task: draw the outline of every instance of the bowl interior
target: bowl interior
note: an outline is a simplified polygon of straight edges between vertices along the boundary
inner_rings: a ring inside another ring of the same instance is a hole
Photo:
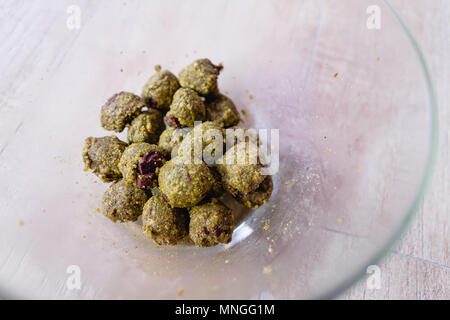
[[[0,288],[4,295],[49,298],[177,298],[178,289],[184,288],[183,298],[308,298],[326,296],[361,273],[401,230],[420,191],[427,168],[432,126],[428,92],[421,65],[404,31],[388,7],[381,1],[352,0],[345,3],[306,0],[286,3],[277,1],[192,1],[188,2],[168,1],[92,4],[82,8],[81,29],[70,31],[60,26],[48,30],[37,54],[57,53],[60,43],[72,42],[65,56],[50,66],[50,72],[44,81],[38,81],[46,66],[32,69],[36,79],[27,83],[32,102],[17,111],[19,122],[4,125],[16,131],[1,154],[0,213],[5,228],[0,235]],[[139,223],[113,224],[97,212],[106,186],[90,173],[83,172],[81,150],[85,137],[108,135],[99,125],[99,108],[110,95],[121,90],[139,93],[156,63],[176,73],[192,60],[203,57],[225,64],[218,86],[245,112],[243,125],[255,129],[279,129],[279,168],[274,177],[274,191],[270,203],[244,214],[236,207],[241,218],[229,245],[203,249],[187,245],[158,248],[142,236]],[[67,268],[72,265],[81,267],[82,290],[69,290]],[[368,29],[366,8],[374,4],[380,9],[381,30]],[[12,92],[7,98],[25,104],[27,98]],[[70,4],[63,1],[49,7],[50,12],[63,9]]]

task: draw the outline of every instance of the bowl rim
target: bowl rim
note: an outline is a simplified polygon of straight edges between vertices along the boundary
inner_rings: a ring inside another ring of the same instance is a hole
[[[427,158],[424,175],[421,180],[417,193],[404,218],[398,230],[387,240],[385,245],[374,254],[372,258],[361,264],[362,267],[353,275],[348,277],[332,288],[317,297],[319,299],[335,299],[363,278],[366,274],[366,268],[371,265],[375,265],[379,264],[399,241],[403,235],[409,228],[416,215],[422,199],[429,188],[435,168],[436,159],[437,159],[439,133],[438,106],[434,86],[428,66],[422,50],[404,19],[394,6],[391,4],[390,0],[382,0],[391,12],[404,31],[420,63],[422,70],[428,94],[428,106],[431,112],[431,127],[429,140],[430,142],[428,149]]]

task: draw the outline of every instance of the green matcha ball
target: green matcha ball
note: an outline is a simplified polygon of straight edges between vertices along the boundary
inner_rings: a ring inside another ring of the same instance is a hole
[[[143,232],[145,236],[153,240],[157,245],[174,245],[187,236],[188,232],[189,217],[185,209],[173,208],[167,203],[161,195],[156,195],[149,199],[144,206],[142,219],[143,223]]]
[[[122,175],[118,167],[118,165],[121,157],[128,144],[120,140],[116,136],[112,135],[110,136],[96,138],[94,137],[90,137],[86,139],[82,154],[85,168],[90,169],[104,182],[109,182],[120,179]]]
[[[145,85],[143,89],[142,96],[147,104],[155,108],[160,109],[166,109],[170,106],[174,93],[179,89],[180,85],[175,75],[173,75],[170,71],[166,70],[161,71],[161,67],[159,65],[155,67],[155,74],[151,76],[147,83]]]
[[[170,127],[193,127],[195,121],[201,121],[205,120],[205,107],[203,99],[194,91],[190,89],[186,88],[182,88],[177,90],[173,98],[172,103],[169,111],[164,118],[167,123]]]
[[[143,207],[147,200],[147,196],[145,192],[137,187],[135,184],[122,179],[112,184],[106,191],[103,196],[103,214],[114,222],[121,222],[136,221],[142,213]]]
[[[153,109],[147,111],[142,113],[133,120],[130,125],[128,129],[128,139],[130,143],[146,142],[154,144],[158,143],[159,137],[165,127],[163,120],[162,114],[158,111]]]
[[[126,92],[119,92],[108,99],[108,100],[102,107],[100,116],[101,124],[104,129],[118,132],[122,132],[126,125],[130,123],[142,110],[146,105],[142,98],[132,93]]]
[[[217,80],[220,72],[223,67],[221,65],[217,66],[212,63],[209,59],[198,59],[193,62],[189,65],[184,68],[179,74],[179,81],[182,87],[189,88],[194,90],[203,96],[209,96],[218,94],[218,87]]]
[[[212,199],[211,202],[192,207],[189,212],[190,216],[189,231],[189,237],[196,246],[203,247],[209,247],[217,245],[221,243],[225,244],[231,242],[234,225],[234,219],[231,210],[226,207],[215,199]]]
[[[240,120],[240,116],[238,111],[232,100],[224,95],[220,94],[219,95],[207,100],[206,105],[206,116],[207,120],[213,121],[217,123],[221,126],[225,128],[231,127],[238,124]]]
[[[160,189],[171,206],[175,207],[184,208],[192,207],[193,206],[200,202],[211,189],[214,181],[214,179],[208,167],[203,163],[198,164],[184,163],[177,157],[166,162],[159,172],[158,180]]]

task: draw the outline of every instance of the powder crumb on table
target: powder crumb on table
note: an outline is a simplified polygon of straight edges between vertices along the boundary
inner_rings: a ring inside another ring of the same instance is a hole
[[[334,78],[337,78],[338,74],[338,73],[337,71],[334,75]]]
[[[266,274],[270,274],[272,272],[272,268],[269,266],[265,266],[263,269],[263,273]]]
[[[21,227],[25,224],[24,223],[21,219],[18,224],[20,228]]]
[[[265,230],[267,231],[270,227],[270,225],[269,224],[265,224],[264,229]]]
[[[269,253],[272,253],[273,252],[273,248],[271,247],[269,247],[268,250]]]
[[[177,292],[177,295],[180,296],[184,293],[185,289],[184,288],[180,288]]]

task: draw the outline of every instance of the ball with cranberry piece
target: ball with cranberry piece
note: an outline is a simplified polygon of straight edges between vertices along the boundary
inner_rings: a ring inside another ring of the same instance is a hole
[[[189,212],[190,216],[189,233],[189,237],[196,246],[203,247],[209,247],[217,245],[221,243],[225,244],[231,242],[234,225],[234,218],[231,210],[219,202],[215,199],[212,199],[211,202],[192,207]]]
[[[155,74],[153,74],[145,85],[142,92],[142,96],[147,104],[153,108],[162,109],[167,109],[171,105],[173,96],[180,86],[178,80],[174,74],[167,70],[161,70],[161,66],[157,65],[155,68]]]
[[[166,161],[166,152],[161,148],[156,145],[145,143],[133,143],[127,147],[123,153],[119,163],[119,167],[124,179],[135,184],[140,188],[149,190],[157,186],[157,179],[159,171]]]
[[[110,97],[106,103],[102,107],[100,115],[101,125],[104,129],[118,132],[122,132],[126,125],[127,125],[137,116],[141,113],[142,109],[146,107],[145,101],[140,97],[132,93],[126,92],[119,92]]]
[[[201,121],[205,120],[206,113],[203,99],[198,95],[195,91],[188,88],[179,88],[176,92],[171,103],[169,112],[166,115],[164,119],[169,127],[193,127],[195,121]]]

